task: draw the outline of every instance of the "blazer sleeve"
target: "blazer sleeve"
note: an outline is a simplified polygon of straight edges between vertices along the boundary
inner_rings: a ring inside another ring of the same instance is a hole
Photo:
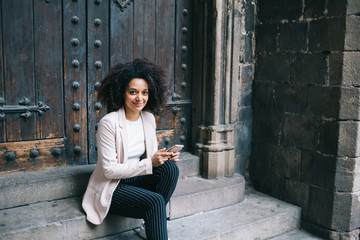
[[[97,135],[97,142],[98,160],[102,167],[105,177],[109,179],[120,179],[129,178],[134,176],[150,174],[152,173],[152,165],[151,158],[146,158],[141,161],[137,162],[123,163],[119,163],[117,154],[123,154],[123,146],[120,147],[120,151],[121,152],[117,153],[116,138],[120,134],[116,134],[116,122],[106,118],[101,120],[98,127]],[[119,141],[122,144],[123,140]],[[124,156],[120,157],[120,159]]]

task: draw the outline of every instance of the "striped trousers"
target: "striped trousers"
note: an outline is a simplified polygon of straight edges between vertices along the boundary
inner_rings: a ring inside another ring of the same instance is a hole
[[[152,240],[168,240],[167,228],[166,205],[169,201],[175,189],[179,174],[179,170],[175,162],[171,161],[167,161],[162,165],[153,169],[153,174],[151,175],[138,176],[126,179],[122,179],[113,194],[110,210],[111,213],[126,217],[136,218],[140,218],[144,219],[147,239]]]

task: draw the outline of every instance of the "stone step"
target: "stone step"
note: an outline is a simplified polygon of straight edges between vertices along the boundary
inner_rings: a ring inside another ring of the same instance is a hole
[[[179,166],[180,173],[179,177],[182,178],[197,176],[201,175],[200,174],[200,161],[198,156],[191,154],[187,152],[182,152],[180,155],[180,161],[177,162],[178,168]]]
[[[245,180],[241,175],[234,175],[233,177],[229,177],[216,180],[210,180],[198,177],[193,177],[179,181],[176,189],[171,200],[168,205],[170,209],[168,218],[173,219],[194,214],[200,212],[206,211],[238,203],[244,200]]]
[[[70,198],[50,201],[45,201],[24,206],[0,210],[0,239],[91,239],[127,231],[140,225],[141,220],[138,220],[110,215],[106,218],[106,222],[97,227],[85,221],[85,215],[81,209],[81,197]],[[197,177],[193,177],[180,180],[177,188],[169,204],[169,217],[173,219],[207,210],[218,208],[240,202],[244,197],[243,191],[245,182],[242,176],[238,175],[231,178],[226,178],[219,180],[208,180]]]
[[[168,221],[169,238],[172,240],[214,240],[218,239],[227,240],[246,240],[257,239],[255,240],[268,239],[277,236],[285,235],[290,232],[298,230],[300,222],[301,210],[300,208],[254,191],[246,193],[245,199],[243,202],[229,206]],[[123,233],[100,238],[102,240],[129,239],[135,240],[140,239],[136,234],[137,228]]]
[[[303,230],[301,230],[297,229],[289,232],[284,233],[278,236],[269,238],[265,238],[265,239],[272,240],[323,240],[323,238],[318,237],[311,234]],[[96,240],[119,240],[117,239],[126,240],[141,240],[143,239],[139,237],[137,233],[138,229],[134,229],[122,233],[108,236],[99,238],[96,238]],[[174,236],[170,238],[173,239],[178,239],[176,238],[178,237]],[[222,238],[221,239],[225,240],[228,238]],[[260,240],[260,238],[255,239]],[[248,239],[246,240],[250,240],[252,239]]]
[[[36,240],[61,239],[89,239],[108,235],[115,234],[121,231],[126,231],[140,225],[142,220],[126,218],[110,215],[106,219],[103,225],[95,226],[85,221],[85,216],[81,209],[81,198],[70,198],[68,199],[37,203],[26,206],[2,210],[0,212],[0,239],[32,239]]]
[[[89,178],[95,167],[95,165],[87,165],[83,166],[78,166],[54,169],[32,172],[17,173],[6,175],[0,175],[0,209],[4,209],[34,203],[45,201],[50,201],[58,199],[62,199],[71,197],[82,196],[85,191]],[[199,158],[196,156],[189,153],[182,153],[178,164],[180,171],[180,177],[183,178],[195,176],[199,175]]]
[[[4,209],[45,201],[49,201],[77,196],[81,196],[85,191],[89,177],[95,167],[92,165],[88,165],[84,166],[79,166],[68,168],[53,169],[41,171],[20,173],[0,176],[0,192],[2,193],[0,196],[0,209]]]
[[[297,230],[292,231],[282,234],[282,235],[271,238],[271,240],[322,240],[323,238],[318,237],[307,232],[306,231],[297,229]]]

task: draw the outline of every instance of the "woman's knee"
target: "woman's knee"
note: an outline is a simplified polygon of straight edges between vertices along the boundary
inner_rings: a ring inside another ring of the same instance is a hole
[[[165,209],[166,204],[164,198],[161,194],[157,193],[154,192],[151,196],[150,202],[151,202],[150,204],[150,208],[153,209],[160,209],[164,208]]]
[[[177,179],[179,175],[179,169],[177,165],[174,161],[166,161],[163,165],[165,170],[168,175],[172,176]]]

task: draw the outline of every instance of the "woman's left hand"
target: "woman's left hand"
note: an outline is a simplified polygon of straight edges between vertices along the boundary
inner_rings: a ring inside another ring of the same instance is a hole
[[[174,152],[176,153],[172,153],[172,156],[168,159],[175,162],[179,161],[180,152]]]

